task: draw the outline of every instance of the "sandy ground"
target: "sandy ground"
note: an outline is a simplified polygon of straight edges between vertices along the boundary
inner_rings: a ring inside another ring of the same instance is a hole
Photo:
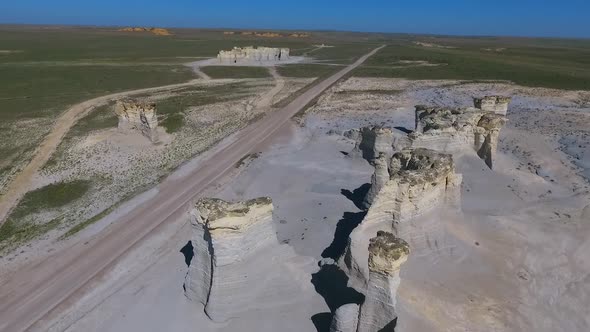
[[[590,197],[587,180],[588,150],[585,140],[588,128],[586,94],[522,88],[510,85],[457,85],[453,82],[388,82],[405,85],[406,93],[385,97],[384,106],[363,107],[366,98],[362,94],[348,95],[336,92],[349,84],[370,83],[353,78],[332,91],[309,113],[303,127],[292,127],[291,132],[270,145],[236,177],[209,194],[226,199],[245,199],[264,195],[272,197],[275,204],[274,221],[278,240],[287,258],[282,264],[271,264],[273,251],[260,258],[260,265],[251,268],[263,268],[283,279],[288,296],[276,299],[271,303],[253,303],[251,312],[223,324],[212,324],[204,315],[202,306],[189,302],[183,295],[182,284],[187,268],[180,250],[189,238],[186,217],[179,220],[148,247],[140,250],[145,259],[126,258],[142,268],[125,265],[128,278],[111,276],[103,286],[111,291],[101,297],[91,293],[72,310],[69,319],[56,320],[55,330],[84,331],[168,330],[177,331],[325,331],[331,305],[346,303],[346,281],[341,275],[321,276],[317,264],[326,248],[335,248],[333,241],[337,228],[353,222],[359,211],[349,198],[349,192],[370,181],[371,167],[364,161],[347,157],[339,151],[349,151],[354,144],[339,135],[326,135],[328,131],[384,122],[395,126],[410,127],[414,121],[409,104],[417,101],[468,107],[470,96],[489,91],[515,93],[515,100],[509,114],[511,122],[501,133],[500,147],[494,171],[489,169],[471,150],[456,155],[457,171],[463,174],[461,210],[442,208],[412,221],[413,230],[406,235],[413,251],[402,271],[402,281],[398,295],[399,308],[398,331],[588,331],[590,327],[590,221]]]
[[[128,206],[130,210],[105,227],[101,232],[88,238],[79,237],[80,241],[41,260],[32,262],[18,270],[3,277],[0,289],[0,329],[19,331],[25,329],[46,330],[48,320],[61,314],[89,290],[100,284],[103,277],[117,269],[117,264],[126,254],[149,241],[141,241],[153,235],[157,236],[161,229],[174,224],[187,210],[193,200],[234,170],[238,161],[244,156],[256,151],[267,144],[267,139],[273,138],[294,115],[328,88],[379,50],[375,49],[348,67],[312,87],[281,109],[268,115],[227,139],[221,144],[199,157],[197,164],[188,163],[187,166],[165,180],[135,206]],[[121,213],[120,209],[112,215]]]

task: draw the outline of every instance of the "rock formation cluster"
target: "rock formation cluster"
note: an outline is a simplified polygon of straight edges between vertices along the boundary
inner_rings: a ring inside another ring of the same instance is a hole
[[[496,113],[505,116],[507,113],[509,105],[511,101],[511,97],[499,96],[486,96],[482,98],[474,98],[474,106],[479,109],[483,111],[488,111]]]
[[[262,197],[243,202],[231,203],[218,199],[200,199],[191,213],[192,241],[194,252],[185,281],[185,294],[189,299],[203,304],[207,315],[214,321],[223,322],[249,308],[255,295],[260,293],[260,289],[268,286],[261,282],[266,271],[246,268],[251,258],[256,257],[260,250],[268,250],[278,243],[272,224],[273,206],[270,198]]]
[[[246,31],[242,31],[240,35],[251,36],[270,38],[287,37],[296,38],[306,38],[310,37],[310,34],[306,33],[293,33],[286,35],[280,33],[274,32],[264,32]],[[234,35],[237,33],[234,31],[224,31],[223,34],[226,35]]]
[[[375,170],[372,183],[373,188],[369,191],[370,199],[365,199],[365,203],[369,205],[366,215],[360,225],[351,232],[345,253],[338,263],[341,268],[348,275],[351,286],[361,293],[366,293],[369,280],[368,254],[367,250],[370,238],[379,231],[387,231],[403,238],[408,233],[411,220],[442,205],[456,206],[460,196],[461,174],[456,174],[452,155],[421,148],[415,149],[405,149],[395,154],[387,160],[382,153],[378,164],[380,168]],[[387,168],[381,166],[386,160]]]
[[[349,235],[347,247],[337,263],[340,268],[348,276],[348,285],[366,297],[362,304],[346,304],[335,310],[330,328],[332,332],[343,331],[365,332],[372,331],[393,331],[397,314],[395,309],[400,267],[408,259],[409,245],[403,238],[417,241],[414,220],[438,207],[457,208],[460,201],[462,176],[456,173],[452,153],[472,147],[488,166],[492,167],[500,130],[507,120],[505,116],[510,98],[493,96],[474,100],[477,108],[456,109],[437,107],[415,106],[415,130],[408,134],[381,127],[371,127],[347,131],[343,135],[355,141],[355,147],[349,155],[366,159],[375,167],[370,188],[361,204],[367,211],[362,221]]]
[[[168,29],[160,28],[155,28],[135,27],[129,27],[125,28],[119,29],[119,31],[126,32],[149,32],[155,35],[167,36],[172,35],[174,35],[167,30]]]
[[[118,128],[122,130],[135,130],[139,131],[153,142],[158,142],[157,129],[158,123],[155,104],[131,100],[120,100],[116,102],[115,111],[119,119]]]
[[[236,63],[244,61],[280,61],[289,59],[290,50],[287,48],[277,48],[261,47],[255,48],[251,46],[242,48],[236,47],[229,51],[220,51],[217,57],[221,63]]]
[[[500,130],[507,121],[506,116],[489,111],[484,111],[475,108],[455,109],[436,107],[416,106],[416,122],[415,131],[409,135],[409,147],[428,147],[438,151],[453,152],[469,147],[473,148],[491,169],[492,169]]]
[[[454,153],[466,148],[473,148],[491,169],[493,165],[500,131],[507,121],[506,114],[510,97],[491,96],[483,98],[474,98],[477,108],[472,107],[461,109],[417,105],[415,111],[415,127],[413,133],[407,134],[387,128],[377,126],[348,131],[343,135],[356,141],[355,146],[349,155],[354,156],[361,156],[377,167],[376,160],[382,152],[386,157],[391,157],[394,151],[399,151],[406,148],[429,148],[437,151]]]

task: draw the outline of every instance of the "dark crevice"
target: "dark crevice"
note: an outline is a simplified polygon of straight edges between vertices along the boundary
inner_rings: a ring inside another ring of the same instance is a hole
[[[193,242],[189,240],[186,245],[182,247],[180,251],[184,256],[185,262],[187,266],[188,268],[194,256],[194,249],[192,243]]]
[[[318,332],[329,332],[332,319],[332,313],[328,312],[323,312],[325,313],[319,313],[312,316],[311,319],[317,331]]]
[[[394,128],[407,134],[413,133],[413,130],[411,130],[405,127],[399,126],[398,126],[394,127]]]
[[[330,258],[337,260],[341,257],[345,250],[348,242],[349,237],[351,233],[362,221],[366,214],[366,211],[356,212],[357,213],[349,212],[345,212],[343,216],[339,221],[337,225],[332,243],[328,247],[324,249],[321,256],[324,258]]]

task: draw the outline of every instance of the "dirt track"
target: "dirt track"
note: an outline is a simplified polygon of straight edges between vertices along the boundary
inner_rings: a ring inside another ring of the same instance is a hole
[[[104,231],[85,243],[78,243],[69,248],[53,254],[43,261],[24,267],[7,278],[0,287],[0,331],[19,331],[31,329],[34,325],[54,308],[66,301],[84,286],[111,266],[131,248],[147,236],[161,224],[174,220],[185,213],[193,200],[206,188],[225,175],[243,156],[256,151],[280,129],[293,116],[328,88],[379,50],[379,48],[362,57],[353,64],[345,68],[308,90],[282,109],[272,113],[241,131],[233,142],[223,147],[213,150],[196,170],[181,177],[169,177],[157,186],[158,194],[137,207],[108,227]],[[114,95],[99,98],[77,105],[77,113],[71,110],[67,112],[73,119],[67,127],[58,131],[59,135],[52,137],[52,144],[42,148],[50,153],[35,157],[37,165],[42,165],[57,145],[69,127],[93,105],[115,96]]]
[[[12,180],[8,185],[4,195],[0,196],[0,225],[4,221],[10,211],[30,188],[31,181],[34,176],[49,159],[60,143],[65,135],[76,122],[84,117],[96,107],[115,99],[128,96],[133,94],[165,90],[192,85],[195,81],[190,82],[143,89],[133,90],[112,94],[91,99],[75,105],[70,108],[57,119],[53,128],[37,149],[33,158]]]

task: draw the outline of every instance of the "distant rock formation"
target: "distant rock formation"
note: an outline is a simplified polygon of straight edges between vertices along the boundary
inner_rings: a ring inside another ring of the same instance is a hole
[[[361,293],[366,289],[369,276],[367,250],[370,237],[380,231],[391,232],[399,236],[406,233],[408,221],[444,204],[451,206],[456,206],[460,198],[461,175],[455,173],[454,163],[451,155],[437,152],[432,150],[420,148],[416,149],[407,149],[394,154],[389,161],[387,172],[389,177],[386,182],[371,199],[372,203],[360,225],[351,233],[345,253],[338,263],[341,268],[349,277],[351,286]],[[383,177],[384,170],[380,167],[376,172],[380,173],[379,177]]]
[[[260,250],[271,248],[278,243],[272,224],[273,205],[270,198],[263,197],[243,202],[231,203],[218,199],[200,199],[191,213],[192,241],[194,253],[185,282],[185,294],[191,300],[202,303],[205,307],[205,312],[213,321],[222,322],[250,308],[257,295],[261,294],[261,290],[270,287],[265,281],[266,270],[247,268],[251,263],[250,259],[257,257]]]
[[[135,130],[139,131],[153,142],[158,142],[157,129],[158,123],[155,104],[135,101],[131,100],[120,100],[116,102],[115,111],[119,119],[118,128],[122,130]]]
[[[261,47],[255,48],[251,46],[243,48],[235,47],[229,51],[220,51],[217,57],[221,63],[236,63],[244,61],[283,61],[289,59],[290,50],[287,48],[277,48]]]
[[[369,269],[369,281],[365,301],[360,305],[358,327],[357,332],[393,331],[393,328],[387,329],[397,317],[396,306],[396,297],[398,288],[400,284],[400,269],[402,264],[406,262],[410,251],[407,242],[395,236],[391,233],[379,231],[376,237],[370,239],[369,248],[369,259],[368,263]]]
[[[127,32],[149,32],[155,35],[166,36],[174,35],[167,30],[168,29],[160,28],[155,28],[135,27],[126,27],[128,28],[123,28],[118,30],[118,31]]]
[[[253,36],[267,38],[292,37],[290,38],[307,38],[311,36],[309,33],[291,33],[287,35],[281,33],[275,32],[265,32],[247,31],[243,31],[242,30],[241,35],[248,36]],[[234,31],[224,31],[224,35],[233,35],[237,33]]]
[[[330,332],[357,332],[359,309],[359,305],[354,303],[352,303],[343,305],[336,309],[330,326]]]
[[[415,148],[423,147],[445,152],[453,152],[470,147],[474,149],[490,168],[492,168],[500,129],[504,126],[507,120],[505,116],[492,112],[479,110],[475,108],[455,109],[423,106],[418,105],[415,112],[415,131],[408,135],[410,147]]]
[[[511,97],[497,96],[486,96],[482,98],[474,98],[474,107],[479,109],[483,111],[488,111],[496,113],[505,116],[507,113],[509,105],[511,101]]]

